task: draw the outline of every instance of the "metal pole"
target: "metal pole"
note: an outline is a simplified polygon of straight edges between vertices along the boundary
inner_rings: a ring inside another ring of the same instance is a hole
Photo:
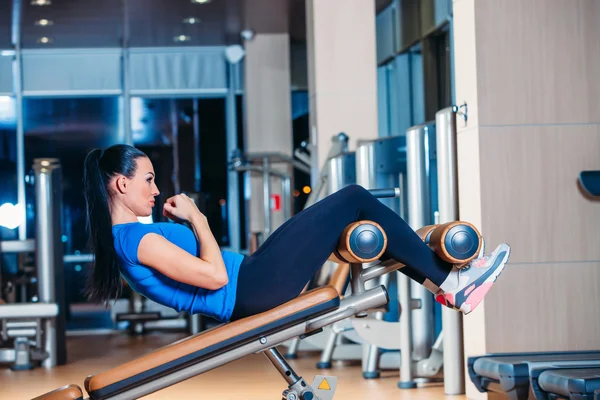
[[[407,171],[409,175],[412,167],[414,180],[412,183],[412,189],[408,188],[408,223],[415,230],[431,223],[431,195],[428,172],[431,154],[428,144],[428,135],[436,134],[434,124],[427,124],[419,127],[419,133],[407,133]],[[433,295],[423,286],[415,281],[411,280],[412,298],[417,299],[420,303],[419,309],[413,311],[412,329],[413,341],[413,357],[417,360],[422,360],[429,357],[435,338],[434,332]],[[410,135],[414,135],[414,145],[413,149],[408,143]],[[411,185],[409,177],[406,182]],[[410,198],[412,190],[414,197]],[[415,211],[411,215],[411,210]]]
[[[427,224],[428,196],[425,145],[425,126],[416,126],[407,130],[406,137],[407,181],[408,213],[408,224],[415,230]],[[412,291],[418,292],[419,288],[412,285],[410,280],[406,275],[399,273],[398,284],[401,312],[400,316],[401,336],[401,378],[398,384],[399,388],[411,388],[416,387],[412,374],[413,339],[420,341],[425,334],[422,317],[420,321],[412,321]],[[423,293],[414,294],[419,298],[426,298]],[[418,343],[420,349],[423,343]]]
[[[19,240],[25,240],[27,236],[26,225],[26,203],[25,180],[25,157],[24,134],[23,104],[22,85],[22,71],[21,42],[20,44],[21,37],[20,32],[22,9],[21,0],[13,0],[12,19],[12,44],[15,50],[15,56],[13,64],[13,89],[15,93],[16,122],[17,130],[16,134],[17,160],[17,177],[18,203],[22,208],[22,222],[19,226],[18,231]]]
[[[366,189],[376,189],[376,170],[374,146],[366,144],[367,145],[358,146],[355,152],[356,156],[356,183],[362,186]]]
[[[227,216],[230,248],[234,251],[241,251],[241,245],[240,210],[238,173],[235,171],[228,171],[227,204]],[[228,87],[226,101],[226,146],[227,156],[230,157],[238,147],[236,94],[235,79],[239,71],[239,64],[228,63]]]
[[[201,189],[201,175],[200,152],[200,125],[198,105],[198,99],[194,97],[193,102],[193,126],[194,148],[195,180],[194,189],[196,193],[199,193]]]
[[[246,236],[247,249],[251,249],[254,238],[256,237],[254,232],[252,232],[252,220],[251,216],[252,212],[251,201],[253,189],[252,186],[252,174],[249,170],[244,173],[243,186],[244,205],[245,215]],[[257,239],[257,244],[260,244]]]
[[[291,179],[288,175],[282,178],[282,200],[283,206],[284,220],[286,221],[290,219],[292,214],[292,207],[291,184]]]
[[[344,187],[350,184],[356,183],[356,154],[353,152],[346,152],[329,158],[326,165],[327,176],[326,195],[332,194],[340,190]]]
[[[410,284],[410,279],[402,273],[398,273],[398,290],[400,313],[400,337],[401,343],[400,354],[401,358],[400,367],[400,380],[397,387],[404,389],[415,388],[417,383],[413,380],[412,367],[412,335],[411,330],[412,310]]]
[[[438,203],[440,224],[458,220],[458,197],[456,147],[456,118],[453,108],[447,108],[436,112],[436,129],[438,177]],[[445,395],[465,394],[465,386],[463,339],[462,314],[442,306],[442,320],[444,335],[444,349],[443,353],[444,375],[444,385]]]
[[[178,118],[176,100],[171,98],[170,105],[170,110],[172,138],[173,169],[172,174],[172,180],[175,194],[180,194],[179,168],[179,162],[178,129]]]
[[[294,384],[301,379],[289,365],[280,353],[274,348],[270,348],[269,350],[262,352],[276,368],[280,372],[282,376],[290,386]]]
[[[129,75],[129,54],[128,42],[129,36],[128,13],[127,2],[123,1],[123,40],[122,47],[123,45],[122,54],[122,88],[123,92],[121,98],[122,103],[121,106],[122,110],[123,136],[124,143],[132,146],[134,145],[131,122],[131,103]]]
[[[342,132],[332,137],[332,144],[326,160],[320,171],[318,171],[318,176],[311,176],[311,181],[313,189],[310,194],[305,204],[304,208],[307,208],[317,202],[320,198],[321,192],[326,186],[329,179],[328,175],[327,166],[328,160],[333,157],[337,156],[348,151],[348,136]],[[314,160],[318,156],[313,152],[311,152],[311,161],[314,165]],[[327,195],[332,193],[326,193]]]
[[[269,236],[271,232],[272,220],[271,222],[270,203],[270,194],[271,190],[270,185],[270,172],[269,174],[270,167],[269,160],[266,156],[263,160],[263,189],[264,223],[264,236],[261,240],[266,240]]]
[[[421,125],[407,130],[407,171],[408,223],[415,230],[431,223],[431,205],[428,169],[430,155],[427,144],[428,136],[434,128],[430,125]],[[420,300],[420,309],[413,311],[412,331],[414,352],[413,356],[418,360],[424,359],[429,356],[434,341],[433,296],[425,287],[415,281],[411,281],[412,298]]]
[[[56,302],[55,283],[55,249],[59,244],[54,242],[54,236],[52,230],[53,226],[57,221],[53,220],[54,216],[53,209],[56,205],[52,201],[52,171],[60,167],[59,161],[55,159],[36,159],[34,163],[36,200],[36,257],[39,303],[52,303]],[[56,318],[46,318],[44,322],[44,348],[49,354],[48,358],[43,361],[43,367],[51,368],[57,365],[57,345]]]

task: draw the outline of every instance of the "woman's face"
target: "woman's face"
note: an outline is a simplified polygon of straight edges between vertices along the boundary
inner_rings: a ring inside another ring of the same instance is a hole
[[[134,212],[136,216],[145,217],[150,216],[155,203],[155,199],[160,193],[155,183],[155,173],[151,161],[146,157],[136,158],[137,164],[137,168],[135,176],[131,179],[127,179],[126,186],[126,192],[125,201],[128,208]]]

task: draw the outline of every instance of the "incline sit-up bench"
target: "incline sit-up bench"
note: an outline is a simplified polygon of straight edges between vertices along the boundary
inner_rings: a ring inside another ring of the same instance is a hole
[[[352,294],[341,299],[336,289],[332,286],[321,287],[302,294],[296,298],[269,311],[232,322],[226,323],[161,348],[120,366],[86,377],[85,388],[91,400],[115,400],[136,399],[254,353],[263,352],[287,382],[289,388],[283,391],[283,398],[290,400],[305,400],[318,399],[316,388],[310,385],[290,367],[275,346],[297,337],[306,337],[320,332],[322,328],[349,317],[364,317],[369,309],[379,308],[387,304],[389,300],[386,288],[382,285],[365,290],[365,282],[404,267],[393,260],[381,261],[363,269],[363,264],[376,262],[386,250],[387,240],[386,234],[378,224],[370,221],[359,221],[349,225],[342,233],[338,248],[331,257],[333,261],[350,265]],[[478,255],[481,245],[481,237],[472,225],[461,221],[418,229],[417,233],[442,257],[450,261],[469,261]],[[46,400],[83,399],[83,392],[77,385],[70,385],[38,397],[33,400]],[[370,191],[378,197],[391,197],[397,195],[397,189]]]

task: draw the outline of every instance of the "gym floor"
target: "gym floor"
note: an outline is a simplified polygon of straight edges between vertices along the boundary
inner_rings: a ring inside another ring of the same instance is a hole
[[[131,337],[125,334],[105,336],[69,337],[67,342],[69,361],[67,365],[48,370],[40,368],[30,371],[14,372],[6,368],[0,369],[0,399],[7,400],[29,399],[67,384],[77,384],[83,388],[83,381],[87,375],[97,373],[174,342],[185,336],[181,334],[167,333],[154,333],[139,337]],[[148,396],[147,399],[177,399],[182,400],[215,399],[280,399],[281,393],[286,387],[285,382],[263,354],[254,354]],[[362,380],[360,365],[334,364],[334,369],[327,371],[320,371],[314,367],[319,358],[317,354],[303,357],[289,362],[291,366],[311,384],[316,374],[333,375],[338,376],[338,384],[334,399],[359,400],[374,398],[381,400],[402,399],[413,400],[437,398],[444,398],[442,383],[416,390],[402,391],[395,387],[399,378],[399,371],[385,371],[378,380]],[[465,396],[451,396],[453,400],[463,400]]]

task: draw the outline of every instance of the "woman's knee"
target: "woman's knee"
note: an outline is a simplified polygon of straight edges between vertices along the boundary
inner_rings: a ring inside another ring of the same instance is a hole
[[[359,196],[361,197],[366,195],[370,195],[369,191],[367,190],[363,187],[357,184],[352,184],[347,186],[339,191],[343,191],[345,195],[352,196]]]

